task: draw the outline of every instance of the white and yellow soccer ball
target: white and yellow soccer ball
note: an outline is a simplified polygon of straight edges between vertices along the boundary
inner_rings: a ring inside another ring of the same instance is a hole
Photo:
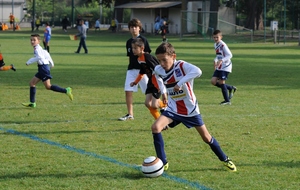
[[[164,170],[164,166],[162,161],[157,157],[153,156],[151,156],[146,158],[145,158],[142,165],[142,169],[141,167],[143,174],[147,177],[152,177],[150,178],[157,177],[163,174]]]

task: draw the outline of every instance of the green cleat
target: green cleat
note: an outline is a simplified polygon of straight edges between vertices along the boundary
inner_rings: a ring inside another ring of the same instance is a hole
[[[68,87],[66,89],[67,92],[66,93],[70,99],[72,102],[73,100],[72,88]]]
[[[164,171],[167,171],[169,167],[169,163],[167,162],[164,166]]]
[[[36,107],[36,103],[32,103],[31,102],[27,103],[22,103],[23,106],[28,107],[35,108]]]
[[[237,171],[236,167],[230,158],[226,158],[228,159],[225,161],[223,161],[225,167],[230,170],[230,171],[235,172]]]

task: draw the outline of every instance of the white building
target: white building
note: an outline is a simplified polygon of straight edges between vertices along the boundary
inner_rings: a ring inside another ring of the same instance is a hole
[[[171,34],[188,33],[200,33],[204,32],[209,28],[210,16],[215,15],[217,26],[224,33],[233,33],[235,30],[235,26],[229,24],[235,24],[235,20],[236,16],[234,9],[222,6],[221,6],[217,12],[209,12],[210,8],[210,0],[203,0],[201,1],[188,1],[187,7],[187,11],[181,11],[181,1],[174,1],[152,2],[135,2],[119,5],[114,8],[131,9],[131,18],[137,18],[141,21],[143,25],[143,29],[148,33],[154,33],[154,24],[156,16],[159,14],[161,17],[166,16],[170,22],[169,25],[169,31]],[[228,23],[226,26],[220,24],[220,18]],[[183,22],[186,22],[186,28],[184,29],[182,28]]]
[[[23,8],[25,4],[25,0],[0,0],[0,22],[9,24],[9,16],[11,12],[15,17],[15,20],[17,23],[21,21],[24,17],[25,13],[23,9]],[[12,3],[13,1],[14,3],[14,4]]]

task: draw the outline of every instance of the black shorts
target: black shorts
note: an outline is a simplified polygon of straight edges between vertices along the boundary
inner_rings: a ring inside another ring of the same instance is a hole
[[[154,87],[147,87],[145,94],[153,94],[151,95],[157,99],[159,99],[161,95],[161,94],[158,90],[158,89],[153,86]]]

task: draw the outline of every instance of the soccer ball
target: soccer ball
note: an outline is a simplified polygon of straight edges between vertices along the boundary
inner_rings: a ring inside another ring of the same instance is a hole
[[[143,174],[147,177],[151,177],[151,178],[160,176],[164,171],[164,166],[162,161],[158,158],[154,156],[150,156],[150,157],[145,158],[142,165],[142,170]]]

